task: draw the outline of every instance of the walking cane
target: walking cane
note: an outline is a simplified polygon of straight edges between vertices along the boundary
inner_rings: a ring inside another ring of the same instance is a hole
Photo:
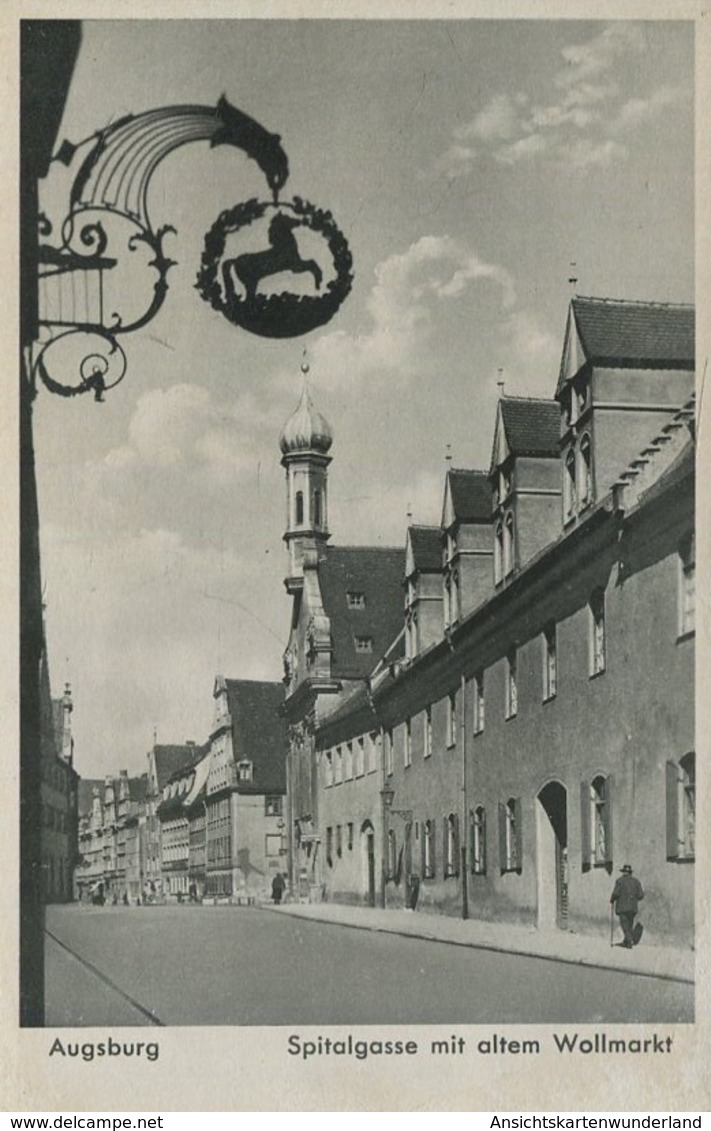
[[[611,901],[610,906],[610,946],[613,947],[614,945],[614,917],[613,904]]]

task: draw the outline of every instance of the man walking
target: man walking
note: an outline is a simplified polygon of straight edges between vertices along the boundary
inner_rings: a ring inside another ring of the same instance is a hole
[[[615,905],[615,911],[619,919],[624,935],[622,946],[629,949],[639,942],[642,934],[642,924],[635,926],[634,922],[638,911],[639,902],[644,898],[644,892],[640,881],[633,875],[632,868],[628,863],[621,868],[621,874],[617,879],[609,902]]]

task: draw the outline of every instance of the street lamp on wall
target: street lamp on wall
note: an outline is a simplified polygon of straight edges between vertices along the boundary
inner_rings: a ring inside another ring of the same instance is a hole
[[[391,786],[387,784],[380,790],[383,814],[382,874],[381,891],[381,908],[386,909],[386,885],[391,876],[391,870],[389,866],[390,817],[394,815],[403,819],[406,823],[411,825],[413,817],[413,809],[393,808],[395,792]]]

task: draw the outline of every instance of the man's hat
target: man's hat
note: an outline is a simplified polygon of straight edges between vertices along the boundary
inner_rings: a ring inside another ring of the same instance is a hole
[[[630,864],[624,864],[620,871],[623,873],[627,873],[631,874],[633,870]]]

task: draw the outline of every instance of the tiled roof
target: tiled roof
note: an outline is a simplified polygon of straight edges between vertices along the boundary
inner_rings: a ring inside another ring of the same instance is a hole
[[[233,748],[235,761],[248,758],[253,764],[252,782],[239,784],[242,792],[262,793],[284,793],[285,787],[287,739],[286,734],[286,721],[282,711],[285,693],[283,684],[275,682],[225,679],[228,707],[232,721]]]
[[[637,302],[576,296],[571,302],[579,337],[588,360],[597,363],[676,368],[693,368],[695,356],[695,312],[693,306],[683,305]]]
[[[166,783],[181,779],[198,763],[199,763],[210,749],[210,742],[200,746],[193,744],[186,745],[185,749],[191,752],[190,756],[184,760],[178,768],[166,779]]]
[[[373,708],[369,692],[368,684],[364,681],[356,686],[352,693],[343,699],[337,708],[323,720],[318,729],[318,743],[323,747],[378,728],[379,724]]]
[[[409,537],[415,569],[420,572],[441,572],[442,566],[442,532],[440,527],[420,526],[409,526]]]
[[[179,745],[167,745],[161,744],[154,747],[154,755],[158,790],[161,791],[166,783],[176,772],[195,761],[196,752],[199,748],[194,745],[187,744]]]
[[[325,557],[319,565],[319,576],[324,609],[330,620],[333,646],[332,675],[336,678],[355,678],[367,676],[402,628],[404,613],[403,587],[405,566],[405,550],[398,548],[329,546]],[[363,608],[350,608],[347,602],[348,592],[362,593],[365,601]],[[356,651],[356,637],[373,641],[369,651]]]
[[[511,454],[515,456],[527,456],[556,457],[559,452],[560,422],[560,407],[555,400],[539,398],[513,397],[505,396],[499,402],[507,442]]]
[[[448,476],[452,502],[456,519],[460,522],[469,523],[487,521],[491,519],[493,508],[492,486],[486,473],[478,469],[449,469]]]
[[[145,802],[147,796],[148,784],[148,776],[146,772],[138,777],[129,778],[129,795],[131,801],[140,803]]]

